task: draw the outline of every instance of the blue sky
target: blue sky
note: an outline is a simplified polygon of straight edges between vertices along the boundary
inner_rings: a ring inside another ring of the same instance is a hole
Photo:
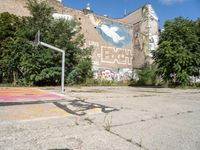
[[[152,5],[156,12],[159,18],[160,22],[160,27],[163,28],[164,22],[167,20],[172,19],[178,16],[182,16],[187,18],[189,19],[196,20],[199,16],[200,18],[200,0],[63,0],[63,4],[66,6],[77,9],[81,10],[85,7],[87,3],[90,3],[90,5],[92,9],[96,14],[101,15],[107,15],[111,18],[119,18],[123,17],[125,9],[126,9],[127,14],[143,6],[148,3],[152,4]]]

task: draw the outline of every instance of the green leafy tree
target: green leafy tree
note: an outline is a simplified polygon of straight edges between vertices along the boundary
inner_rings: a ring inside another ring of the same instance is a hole
[[[19,60],[21,56],[21,51],[20,46],[24,41],[17,37],[16,38],[16,33],[19,28],[21,21],[21,19],[14,15],[10,14],[6,12],[7,13],[4,13],[0,14],[0,59],[0,73],[2,78],[8,82],[12,82],[15,84],[16,84],[20,71],[20,62]]]
[[[199,31],[200,25],[199,27],[199,22],[200,21],[196,22],[180,17],[178,17],[173,20],[167,21],[164,26],[165,30],[161,33],[158,50],[154,52],[154,58],[158,68],[158,74],[166,81],[168,81],[172,83],[177,84],[185,85],[190,83],[190,77],[193,76],[198,76],[199,74],[200,60],[200,40]]]
[[[8,66],[17,65],[16,69],[19,75],[20,72],[20,78],[18,81],[26,84],[41,85],[54,85],[60,83],[61,71],[61,54],[51,50],[42,46],[35,48],[31,46],[30,41],[34,41],[35,35],[39,29],[41,33],[41,37],[42,41],[55,46],[59,48],[64,49],[66,53],[65,58],[66,66],[65,71],[66,78],[70,74],[75,70],[79,70],[79,75],[81,75],[81,82],[84,82],[86,77],[91,76],[91,67],[92,65],[90,55],[91,57],[91,49],[87,48],[82,48],[84,43],[84,39],[82,34],[80,34],[80,24],[75,20],[70,21],[61,19],[55,19],[52,17],[53,9],[48,3],[47,1],[28,0],[27,6],[30,11],[31,16],[27,17],[19,18],[20,22],[17,28],[14,33],[14,37],[11,42],[7,41],[1,48],[5,57],[0,60],[0,64],[6,64],[4,71],[8,71]],[[8,59],[9,56],[15,58],[16,55],[16,59]],[[83,67],[84,62],[87,66]],[[10,67],[13,72],[14,68]],[[9,33],[7,37],[10,37]],[[3,67],[0,66],[1,70]],[[76,77],[73,78],[75,81]],[[14,62],[12,61],[17,60]]]

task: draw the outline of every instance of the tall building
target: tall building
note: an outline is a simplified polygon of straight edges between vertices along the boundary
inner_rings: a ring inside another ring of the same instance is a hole
[[[134,74],[134,70],[142,67],[146,63],[151,63],[152,51],[157,49],[159,29],[159,23],[158,18],[154,10],[150,4],[148,4],[128,14],[122,18],[114,19],[110,18],[106,15],[102,16],[99,16],[95,14],[89,4],[82,11],[63,6],[62,0],[49,0],[49,4],[53,6],[55,10],[54,17],[63,18],[70,20],[73,19],[77,19],[81,24],[81,31],[84,35],[86,40],[85,47],[93,46],[94,50],[92,56],[94,74],[96,78],[101,78],[109,80],[118,81],[126,81],[130,79]],[[26,0],[0,0],[0,13],[7,12],[15,14],[19,16],[26,16],[30,15],[30,14],[26,7]]]

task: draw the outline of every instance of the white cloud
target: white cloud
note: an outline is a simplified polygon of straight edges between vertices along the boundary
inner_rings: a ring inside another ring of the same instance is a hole
[[[171,4],[184,2],[186,0],[159,0],[160,2],[166,5],[171,5]]]

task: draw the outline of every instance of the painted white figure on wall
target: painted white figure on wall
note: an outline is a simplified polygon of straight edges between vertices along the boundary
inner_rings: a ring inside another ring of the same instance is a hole
[[[109,42],[118,47],[123,47],[127,45],[131,42],[131,38],[132,38],[128,32],[128,29],[127,29],[123,26],[119,24],[115,23],[110,23],[104,20],[104,21],[100,19],[95,18],[93,14],[90,14],[88,15],[91,22],[96,28],[105,40]]]
[[[100,26],[100,29],[108,36],[112,38],[115,43],[119,43],[120,41],[125,39],[125,37],[123,36],[121,37],[115,32],[118,31],[118,27],[109,27],[103,24]]]
[[[115,43],[119,43],[120,40],[124,40],[124,37],[121,37],[115,32],[118,31],[118,27],[108,27],[107,25],[103,24],[104,23],[100,20],[95,19],[93,15],[91,14],[90,13],[89,17],[92,23],[95,27],[99,27],[106,35],[112,38]]]

